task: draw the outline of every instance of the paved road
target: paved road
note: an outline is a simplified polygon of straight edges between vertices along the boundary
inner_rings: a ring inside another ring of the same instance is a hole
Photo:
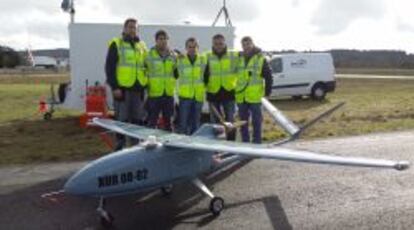
[[[335,76],[336,78],[355,79],[389,79],[408,80],[414,80],[414,76],[398,76],[382,75],[378,75],[360,74],[336,74]]]
[[[414,169],[401,172],[392,170],[340,167],[285,162],[269,160],[256,160],[245,165],[235,172],[209,182],[215,194],[226,199],[226,208],[218,218],[212,218],[207,210],[209,200],[200,194],[191,185],[183,184],[175,187],[174,195],[168,198],[162,197],[158,192],[142,195],[115,198],[108,200],[108,208],[116,218],[116,229],[192,229],[196,228],[211,229],[412,229],[414,225]],[[95,214],[96,200],[89,198],[64,197],[59,204],[40,199],[42,193],[60,188],[64,182],[64,174],[81,166],[85,163],[72,164],[47,165],[18,168],[6,168],[0,169],[1,180],[0,185],[0,229],[100,229]],[[292,143],[292,147],[342,155],[351,155],[414,161],[414,131],[323,140]]]

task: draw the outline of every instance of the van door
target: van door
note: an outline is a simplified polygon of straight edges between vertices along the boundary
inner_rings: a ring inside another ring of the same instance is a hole
[[[272,91],[271,95],[276,97],[281,96],[287,96],[294,95],[295,91],[297,91],[297,77],[294,72],[290,71],[290,60],[284,57],[279,57],[271,60],[270,64],[272,69],[273,82]]]
[[[272,71],[273,83],[272,87],[272,91],[271,96],[277,97],[278,96],[282,96],[283,94],[283,89],[282,89],[278,86],[285,84],[285,75],[283,72],[283,61],[281,57],[279,57],[271,59],[270,64],[269,62]]]
[[[272,71],[274,67],[278,71],[273,71],[273,79],[272,96],[286,96],[305,95],[309,94],[308,89],[309,85],[309,81],[308,77],[306,73],[308,62],[305,58],[299,57],[294,57],[290,58],[280,57],[281,58],[276,58],[271,61]]]

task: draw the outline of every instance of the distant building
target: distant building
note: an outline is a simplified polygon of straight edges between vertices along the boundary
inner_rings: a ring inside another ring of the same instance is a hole
[[[33,56],[33,66],[36,67],[43,67],[47,69],[51,69],[59,67],[58,66],[58,62],[55,58],[46,56]]]
[[[69,69],[69,49],[49,49],[47,50],[28,50],[19,52],[22,58],[25,62],[21,64],[26,65],[37,67],[50,68]]]

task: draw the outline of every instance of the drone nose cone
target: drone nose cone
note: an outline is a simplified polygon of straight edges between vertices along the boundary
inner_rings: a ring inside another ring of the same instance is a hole
[[[65,183],[64,188],[65,193],[71,194],[74,195],[79,195],[80,193],[81,186],[80,184],[77,176],[73,176]]]
[[[408,161],[399,161],[401,162],[397,162],[394,167],[395,169],[400,171],[405,170],[409,168],[410,164]]]

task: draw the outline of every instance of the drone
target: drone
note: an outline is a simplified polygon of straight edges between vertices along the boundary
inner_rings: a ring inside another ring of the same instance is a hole
[[[184,182],[190,182],[203,193],[210,198],[209,209],[213,216],[218,216],[225,207],[224,199],[214,194],[203,182],[201,176],[207,173],[214,173],[236,162],[255,159],[269,159],[287,161],[347,166],[370,167],[404,170],[409,167],[409,162],[351,157],[322,154],[303,150],[299,150],[283,147],[284,144],[298,139],[303,131],[324,117],[341,107],[343,102],[320,115],[302,127],[297,126],[268,101],[264,97],[261,104],[271,115],[290,135],[284,140],[274,143],[261,144],[243,143],[224,140],[223,135],[244,124],[243,122],[236,125],[224,122],[222,118],[218,124],[204,124],[193,134],[189,136],[108,119],[94,118],[93,123],[107,130],[141,140],[139,144],[106,155],[89,163],[69,178],[66,182],[63,189],[65,194],[94,197],[99,198],[99,204],[97,210],[101,223],[105,226],[112,226],[114,218],[105,208],[105,199],[112,197],[160,189],[165,194],[171,193],[173,184]],[[214,114],[219,115],[217,111],[213,110]]]

